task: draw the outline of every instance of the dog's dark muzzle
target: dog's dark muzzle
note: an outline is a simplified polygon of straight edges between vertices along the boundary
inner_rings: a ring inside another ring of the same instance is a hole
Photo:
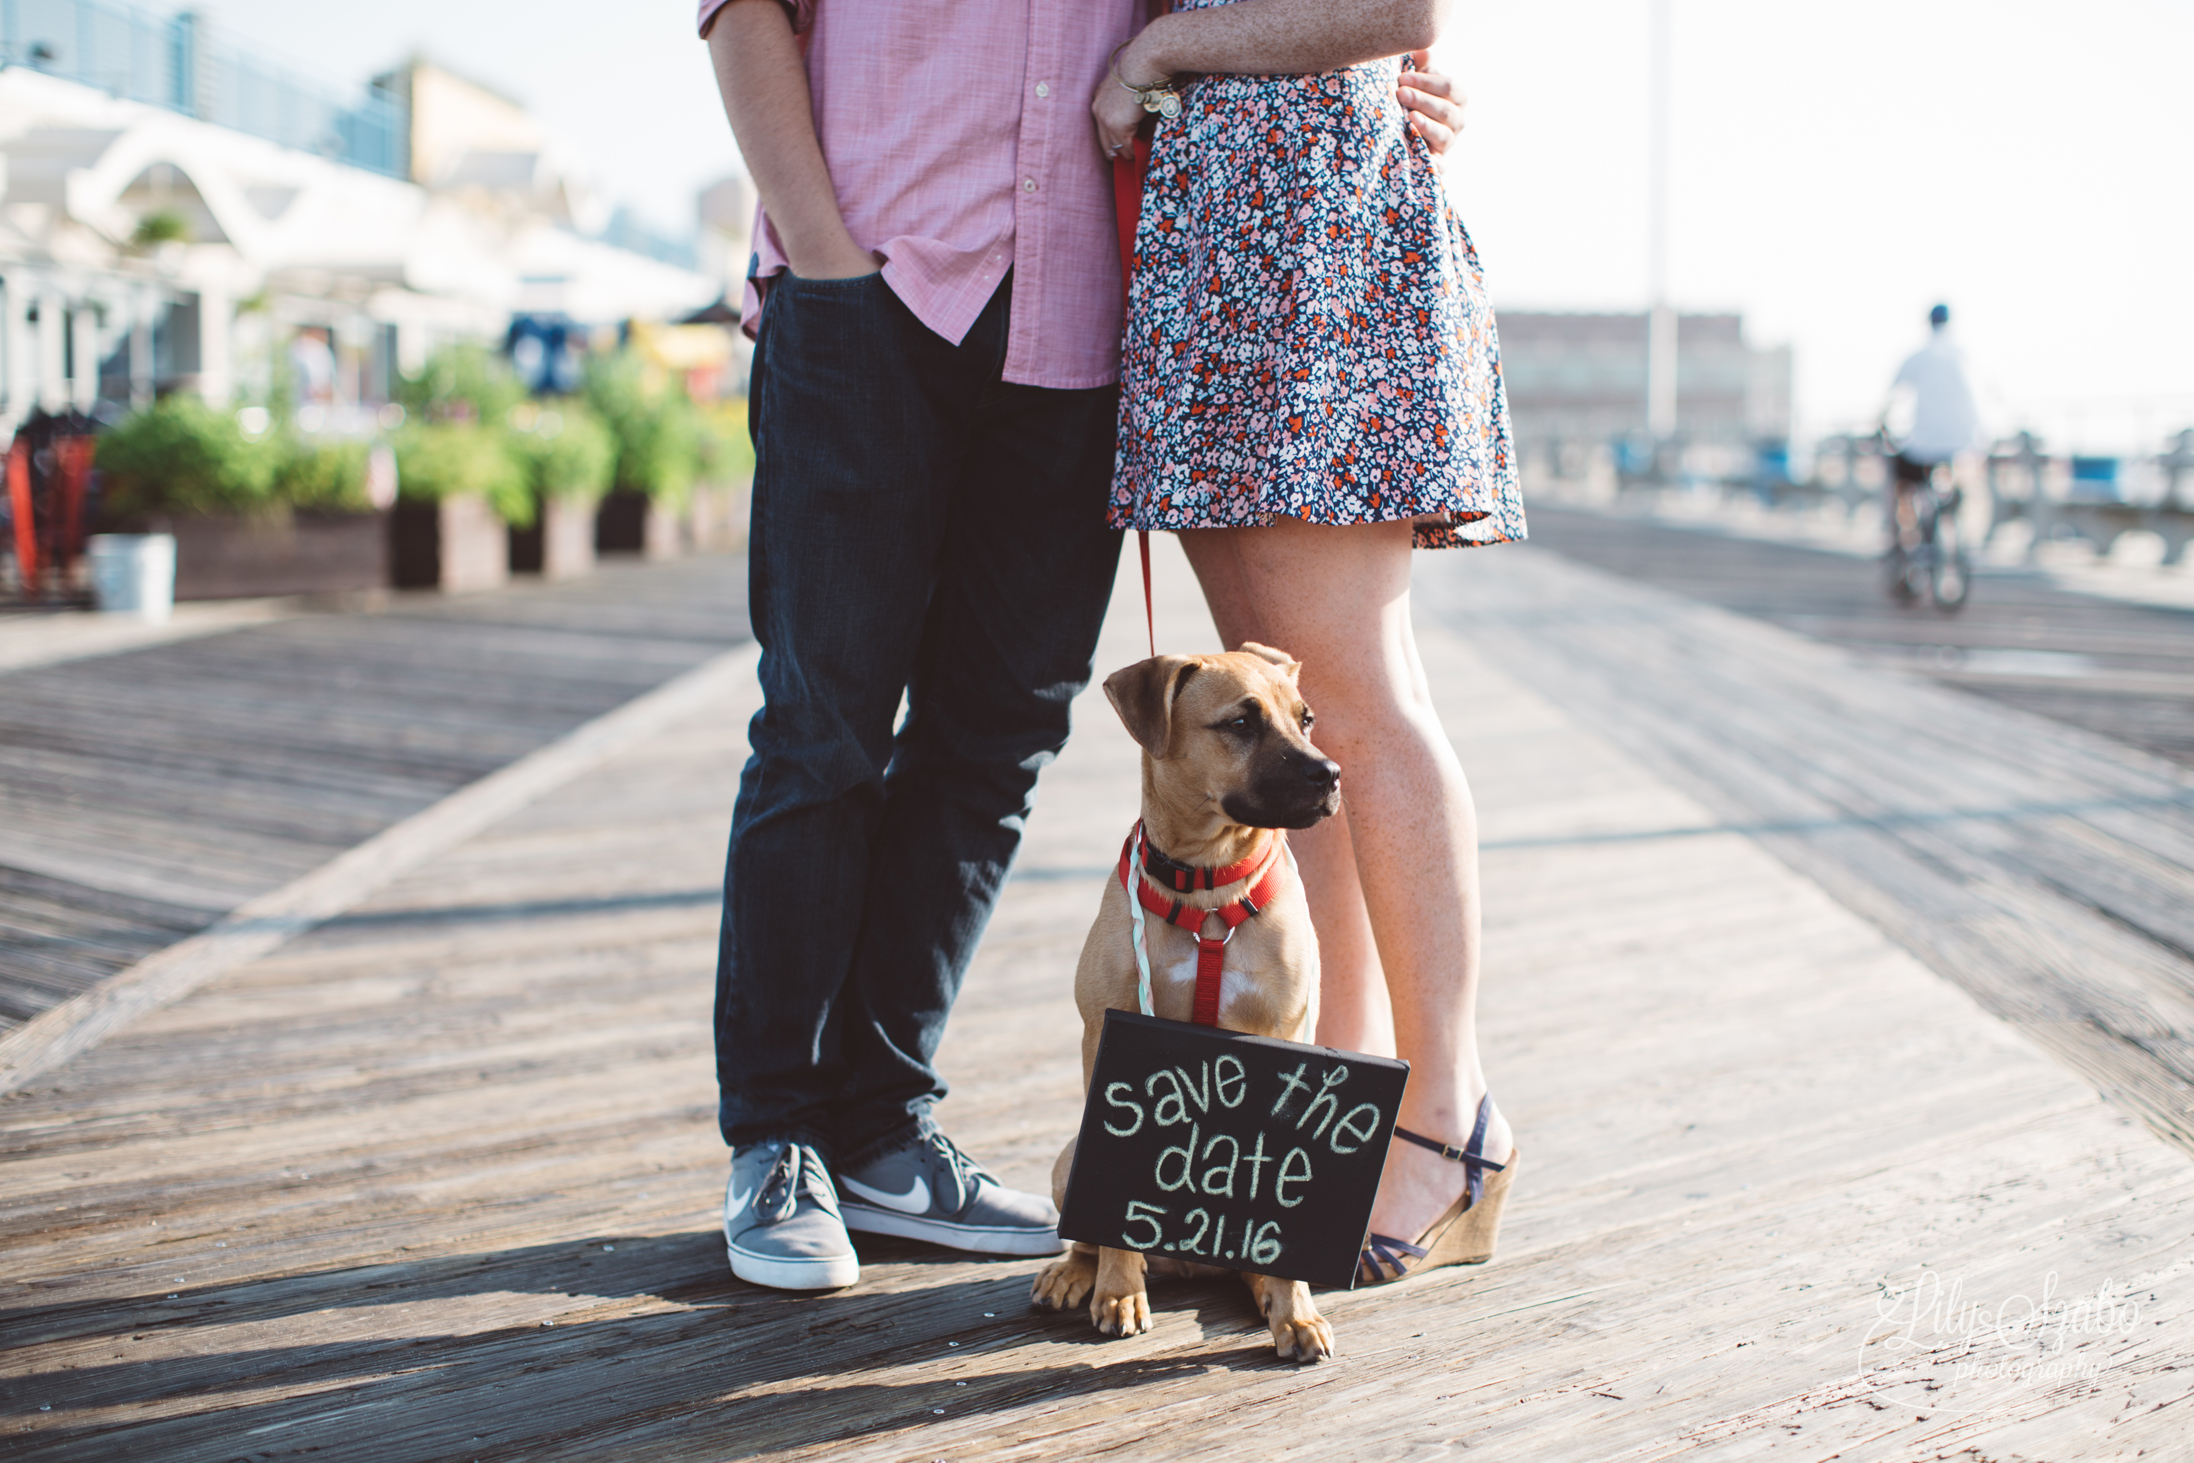
[[[1220,804],[1229,817],[1243,826],[1292,829],[1308,828],[1339,810],[1340,767],[1325,757],[1295,753],[1285,758],[1246,792],[1230,794]]]

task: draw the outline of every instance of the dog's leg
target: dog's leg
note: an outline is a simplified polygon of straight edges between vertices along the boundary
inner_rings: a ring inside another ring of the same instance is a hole
[[[1112,1336],[1129,1336],[1149,1331],[1151,1324],[1147,1293],[1144,1256],[1138,1252],[1107,1247],[1099,1250],[1094,1288],[1091,1295],[1090,1312],[1093,1323],[1099,1331]]]
[[[1080,1306],[1090,1293],[1098,1273],[1097,1247],[1081,1242],[1074,1242],[1067,1253],[1040,1272],[1031,1286],[1031,1303],[1052,1310],[1067,1310]],[[1054,1207],[1064,1208],[1066,1183],[1071,1170],[1078,1139],[1070,1139],[1055,1163],[1053,1178]]]
[[[1040,1272],[1033,1283],[1030,1297],[1033,1304],[1052,1310],[1067,1310],[1080,1306],[1095,1285],[1099,1267],[1096,1247],[1076,1241],[1067,1253]]]
[[[1309,1363],[1337,1353],[1331,1326],[1317,1310],[1306,1283],[1245,1273],[1243,1277],[1270,1326],[1279,1358]]]
[[[1070,1139],[1055,1162],[1052,1179],[1052,1195],[1054,1207],[1061,1210],[1065,1208],[1066,1189],[1078,1145],[1078,1136]]]

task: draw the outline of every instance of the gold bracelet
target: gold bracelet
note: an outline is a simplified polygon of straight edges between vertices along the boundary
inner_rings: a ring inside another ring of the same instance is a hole
[[[1182,98],[1175,85],[1175,78],[1170,76],[1147,86],[1137,86],[1126,82],[1117,69],[1117,58],[1129,42],[1124,42],[1117,46],[1108,61],[1108,69],[1118,84],[1135,95],[1144,110],[1170,120],[1178,117],[1182,110]]]

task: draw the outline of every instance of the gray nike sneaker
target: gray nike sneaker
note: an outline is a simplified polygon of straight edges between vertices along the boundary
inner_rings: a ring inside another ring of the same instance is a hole
[[[848,1230],[913,1238],[971,1252],[1023,1256],[1056,1254],[1063,1248],[1056,1229],[1058,1214],[1049,1201],[1039,1196],[1009,1189],[964,1154],[943,1134],[930,1129],[922,1137],[859,1168],[837,1174]]]
[[[735,1149],[725,1197],[724,1230],[731,1269],[741,1280],[787,1290],[837,1289],[855,1284],[860,1268],[826,1166],[812,1146],[788,1140],[771,1140]]]

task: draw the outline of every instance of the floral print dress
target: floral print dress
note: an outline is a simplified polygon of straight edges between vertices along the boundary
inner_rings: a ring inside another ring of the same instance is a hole
[[[1205,76],[1188,85],[1179,117],[1159,121],[1146,178],[1124,337],[1118,448],[1110,514],[1113,526],[1156,529],[1259,525],[1287,515],[1326,525],[1414,519],[1417,547],[1467,546],[1523,539],[1525,528],[1490,305],[1474,248],[1448,203],[1437,165],[1397,101],[1398,59],[1310,76]],[[1179,9],[1227,0],[1182,0]]]

